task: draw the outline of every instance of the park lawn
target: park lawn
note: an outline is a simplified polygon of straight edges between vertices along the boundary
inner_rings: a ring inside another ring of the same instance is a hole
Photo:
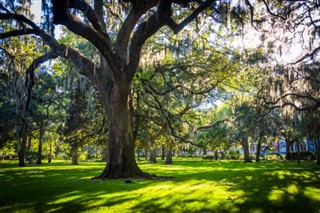
[[[174,176],[174,179],[142,180],[133,180],[133,183],[126,183],[122,180],[91,180],[91,178],[98,175],[104,168],[104,162],[82,162],[76,166],[71,166],[69,162],[55,160],[50,164],[45,163],[41,165],[32,164],[22,168],[17,167],[17,161],[0,161],[0,212],[137,212],[258,212],[320,212],[320,167],[313,162],[302,162],[301,166],[293,162],[280,161],[276,162],[243,163],[239,161],[205,161],[198,158],[174,158],[174,165],[164,165],[162,161],[158,164],[149,164],[145,161],[140,161],[139,165],[144,171],[161,176]]]

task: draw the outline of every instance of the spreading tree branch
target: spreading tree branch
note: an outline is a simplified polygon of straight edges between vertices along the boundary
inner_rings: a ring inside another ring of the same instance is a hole
[[[172,29],[175,34],[176,34],[181,31],[184,27],[194,20],[198,15],[206,9],[213,3],[216,1],[214,0],[207,0],[201,4],[186,18],[179,24],[177,24],[171,17],[167,25]]]
[[[106,30],[104,29],[103,25],[100,20],[91,6],[87,4],[84,0],[68,0],[69,4],[69,8],[72,8],[77,9],[83,12],[84,16],[87,17],[90,22],[94,28],[95,29],[100,33],[105,35],[107,39],[110,39],[108,34],[106,34]]]
[[[172,1],[162,0],[158,4],[157,9],[157,13],[152,15],[145,21],[140,24],[134,34],[132,40],[131,44],[129,48],[129,56],[130,60],[127,67],[131,70],[129,78],[130,81],[133,77],[137,67],[138,67],[140,57],[141,49],[145,41],[157,32],[162,26],[168,25],[176,34],[180,31],[188,24],[192,21],[202,12],[212,4],[216,0],[208,0],[199,5],[192,13],[179,24],[176,24],[171,17],[172,13]],[[189,1],[186,1],[187,4]]]
[[[125,61],[126,61],[128,55],[127,50],[127,48],[129,43],[129,39],[133,30],[136,25],[138,21],[141,17],[147,10],[148,9],[142,10],[137,9],[134,7],[130,10],[129,14],[123,24],[117,35],[116,46],[115,44],[115,49],[120,56],[122,56],[122,60]]]
[[[161,19],[158,19],[156,14],[154,14],[146,21],[140,24],[138,28],[135,32],[132,39],[129,49],[129,58],[128,69],[130,69],[130,75],[128,80],[131,81],[137,68],[139,64],[141,50],[143,45],[146,40],[157,32],[161,27],[165,25],[165,20]]]
[[[68,10],[71,6],[67,4],[65,10],[64,8],[60,9],[61,5],[69,2],[65,0],[62,4],[60,0],[52,0],[53,6],[57,9],[53,9],[54,21],[55,24],[61,24],[65,26],[72,32],[76,34],[81,36],[91,42],[101,53],[107,61],[114,75],[118,77],[119,66],[120,68],[119,62],[113,53],[110,40],[106,33],[100,32],[93,28],[85,24],[74,14],[70,14]],[[101,24],[98,20],[98,16],[90,15],[90,17],[86,11],[94,11],[89,5],[85,5],[86,3],[81,0],[82,7],[76,5],[79,3],[75,2],[70,5],[82,10],[86,8],[88,10],[83,12],[88,15],[93,23],[94,23],[95,27],[102,30]]]
[[[8,32],[0,33],[0,39],[3,39],[15,36],[27,35],[32,34],[36,35],[42,38],[44,43],[50,47],[52,54],[51,56],[56,55],[60,56],[65,58],[78,67],[80,73],[87,76],[91,80],[95,80],[94,75],[94,65],[91,61],[75,50],[64,45],[58,43],[58,41],[46,32],[38,27],[34,22],[22,15],[9,13],[11,14],[4,13],[0,13],[0,20],[8,20],[12,19],[21,22],[26,23],[33,28],[28,28],[21,30],[13,30]],[[47,57],[43,57],[35,61],[35,63],[45,59]]]
[[[206,126],[204,126],[197,128],[198,132],[200,130],[201,131],[210,129],[215,127],[222,123],[223,123],[230,120],[227,119],[223,119],[225,120],[220,120],[210,125]]]
[[[306,54],[301,58],[291,64],[293,65],[297,64],[308,58],[311,58],[313,60],[315,56],[320,50],[320,46],[316,48],[310,53]]]
[[[33,86],[35,83],[34,72],[37,67],[41,64],[49,60],[50,59],[56,58],[59,56],[51,51],[35,59],[28,68],[26,72],[26,79],[27,93],[26,110],[28,109],[30,103],[32,90]]]
[[[286,18],[280,15],[273,13],[268,5],[268,3],[264,0],[261,1],[264,3],[264,4],[269,14],[273,15],[274,16],[283,19],[281,20],[286,20]]]
[[[17,36],[28,35],[33,34],[35,33],[34,29],[32,29],[28,28],[28,29],[17,30],[13,30],[8,32],[2,33],[0,35],[0,39],[4,39]]]
[[[316,110],[320,108],[320,101],[317,99],[311,96],[298,94],[296,93],[287,93],[273,101],[269,101],[265,99],[267,98],[262,97],[258,97],[264,102],[265,105],[263,106],[268,109],[269,109],[267,113],[264,114],[268,114],[271,110],[278,108],[283,108],[287,106],[290,106],[294,108],[295,110],[300,111],[311,111]],[[301,99],[305,99],[313,101],[313,104],[309,104],[304,106],[298,106],[290,101],[285,101],[286,98],[291,97],[289,96],[294,96]]]

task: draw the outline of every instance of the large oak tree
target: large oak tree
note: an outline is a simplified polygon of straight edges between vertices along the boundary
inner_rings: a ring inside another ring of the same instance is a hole
[[[41,38],[44,44],[50,47],[49,51],[34,60],[26,71],[28,79],[27,88],[30,94],[34,81],[34,72],[37,67],[48,60],[59,57],[63,57],[78,67],[79,72],[91,80],[99,92],[108,124],[108,153],[107,164],[100,178],[120,178],[142,176],[147,176],[137,165],[135,161],[134,150],[133,119],[133,109],[131,93],[131,84],[139,64],[141,50],[146,40],[153,36],[161,28],[166,26],[178,33],[201,13],[213,4],[214,0],[197,1],[165,0],[149,0],[143,1],[139,0],[113,1],[94,0],[93,4],[83,0],[52,0],[51,4],[47,2],[42,6],[52,8],[53,21],[54,25],[62,25],[72,32],[81,36],[93,44],[101,55],[99,64],[89,59],[76,50],[58,42],[50,33],[30,19],[26,13],[20,13],[14,10],[14,4],[1,5],[0,20],[16,23],[16,29],[1,30],[0,39],[6,40],[11,37],[16,36],[35,35]],[[113,20],[107,15],[113,12],[110,7],[119,7],[119,19],[124,18],[118,28],[109,29]],[[184,10],[185,17],[177,17],[177,10]],[[48,17],[50,17],[50,10],[48,10]],[[28,2],[24,1],[22,5]]]

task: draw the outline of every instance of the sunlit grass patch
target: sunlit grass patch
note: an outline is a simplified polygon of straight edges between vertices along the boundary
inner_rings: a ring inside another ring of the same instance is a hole
[[[285,192],[282,190],[278,189],[275,189],[271,190],[271,191],[268,196],[268,199],[271,201],[280,203],[284,201],[282,200],[285,196]]]
[[[310,199],[314,200],[315,201],[320,202],[320,191],[319,187],[315,188],[316,187],[305,187],[303,194]]]
[[[205,182],[200,180],[192,180],[188,181],[183,181],[178,183],[174,181],[163,181],[155,183],[151,181],[150,185],[132,191],[101,195],[100,198],[107,201],[103,206],[109,206],[110,211],[119,208],[119,205],[123,205],[123,201],[126,201],[127,205],[123,207],[134,212],[142,212],[149,211],[153,212],[157,209],[157,212],[179,212],[188,210],[197,211],[195,210],[201,211],[201,209],[212,209],[219,208],[219,204],[221,201],[226,202],[231,199],[235,199],[242,196],[243,192],[240,191],[236,193],[235,192],[231,193],[228,190],[229,186],[223,185],[216,182],[208,181]]]
[[[246,164],[239,161],[204,161],[199,158],[176,158],[173,165],[166,165],[161,161],[157,164],[150,164],[146,161],[139,162],[142,169],[147,172],[161,176],[173,176],[173,179],[163,180],[153,180],[133,179],[133,183],[128,184],[121,180],[94,181],[90,179],[100,174],[106,164],[102,162],[82,162],[76,166],[72,166],[66,161],[55,161],[51,164],[36,165],[32,164],[21,169],[11,162],[0,164],[0,212],[114,212],[118,213],[125,212],[316,212],[320,207],[320,170],[314,168],[314,164],[304,164],[300,165],[290,162],[265,162]]]

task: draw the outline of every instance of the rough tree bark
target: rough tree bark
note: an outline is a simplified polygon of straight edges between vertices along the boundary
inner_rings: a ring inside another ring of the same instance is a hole
[[[157,158],[156,160],[157,154],[157,152],[155,148],[152,148],[150,151],[150,155],[149,160],[151,164],[156,164],[157,162]]]
[[[261,146],[261,144],[262,142],[260,138],[258,141],[256,155],[256,162],[259,162],[260,160]]]
[[[172,145],[170,144],[166,152],[166,157],[165,164],[173,164],[172,155]]]
[[[320,165],[320,145],[319,138],[317,138],[315,146],[316,146],[316,153],[317,165]]]
[[[290,150],[292,143],[290,139],[291,138],[285,138],[286,144],[286,154],[285,158],[286,160],[290,160],[291,159]]]
[[[134,150],[135,146],[133,134],[132,111],[133,109],[129,86],[129,85],[124,83],[122,84],[115,84],[112,90],[112,93],[109,97],[111,98],[103,98],[106,112],[106,119],[108,123],[108,148],[107,163],[106,167],[103,172],[98,178],[115,178],[138,177],[142,177],[146,176],[138,166],[135,160],[135,154]]]
[[[316,152],[315,154],[316,158],[316,164],[319,165],[320,165],[320,141],[319,137],[314,137],[315,146]]]
[[[241,139],[242,148],[243,146],[244,156],[244,162],[252,162],[251,157],[250,159],[249,149],[248,138],[247,136],[243,136],[242,141]]]
[[[165,147],[166,146],[162,145],[161,154],[161,160],[165,160]]]
[[[52,157],[52,142],[50,141],[49,153],[48,158],[48,163],[51,163]]]
[[[27,129],[27,125],[24,121],[19,132],[20,147],[19,148],[18,155],[19,161],[18,165],[21,166],[25,166],[25,157],[27,142],[27,136],[28,138]]]
[[[149,159],[148,158],[148,150],[149,149],[145,148],[145,160]]]
[[[27,135],[28,134],[27,138],[28,136],[27,140],[26,151],[25,152],[28,157],[29,152],[30,154],[32,139],[32,131],[28,131]]]
[[[218,150],[215,150],[214,152],[214,156],[216,161],[218,160]]]
[[[77,165],[79,164],[78,159],[78,146],[77,142],[74,142],[72,146],[70,151],[71,159],[71,165]]]
[[[155,146],[155,141],[152,139],[151,138],[150,145],[150,153],[149,160],[151,164],[156,164],[157,162],[157,158],[156,160],[157,156],[157,150]]]

